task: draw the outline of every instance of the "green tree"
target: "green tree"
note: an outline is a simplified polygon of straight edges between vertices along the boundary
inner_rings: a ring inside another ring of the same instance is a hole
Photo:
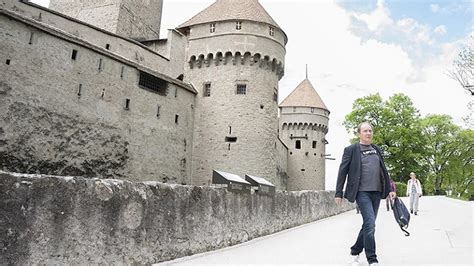
[[[408,178],[409,172],[425,172],[426,168],[423,164],[419,164],[423,150],[423,139],[421,134],[420,119],[419,111],[415,108],[411,100],[408,96],[401,94],[396,94],[390,97],[387,101],[383,101],[379,94],[373,94],[356,100],[353,105],[353,110],[345,118],[344,124],[348,132],[356,133],[356,128],[361,122],[368,121],[373,125],[374,135],[374,144],[378,145],[384,152],[386,163],[394,180],[405,182]]]
[[[463,197],[466,196],[474,195],[474,130],[465,129],[458,132],[453,144],[455,148],[454,152],[450,158],[447,166],[445,170],[446,182],[447,188],[452,191],[454,195]]]
[[[443,182],[447,176],[448,165],[450,164],[450,159],[458,153],[456,142],[456,137],[460,129],[459,127],[452,123],[451,117],[447,115],[429,115],[421,120],[421,129],[424,140],[424,152],[421,160],[427,165],[431,177],[428,181],[433,183],[434,187],[435,193],[442,191]]]

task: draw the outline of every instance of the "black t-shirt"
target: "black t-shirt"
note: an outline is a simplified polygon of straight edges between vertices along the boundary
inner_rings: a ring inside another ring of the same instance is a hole
[[[381,178],[380,160],[378,155],[376,149],[369,145],[360,144],[361,156],[361,173],[359,187],[358,191],[382,191]]]

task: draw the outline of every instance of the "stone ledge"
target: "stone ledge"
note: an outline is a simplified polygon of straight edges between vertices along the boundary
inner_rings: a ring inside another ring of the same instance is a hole
[[[278,191],[271,197],[254,194],[236,194],[219,187],[171,185],[155,182],[132,183],[128,181],[105,179],[88,179],[80,177],[65,177],[9,173],[0,171],[0,240],[0,264],[147,264],[160,262],[241,243],[260,236],[266,235],[340,213],[352,209],[354,205],[346,203],[342,208],[335,208],[333,192],[319,191],[300,191],[296,192]]]

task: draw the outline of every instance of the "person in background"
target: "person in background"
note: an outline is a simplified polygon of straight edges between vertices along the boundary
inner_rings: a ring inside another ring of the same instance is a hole
[[[416,174],[413,172],[410,173],[410,178],[407,183],[407,189],[406,193],[410,200],[410,211],[413,215],[413,212],[416,216],[418,212],[419,199],[422,195],[422,187],[420,181],[416,178]]]
[[[390,181],[390,177],[384,163],[380,148],[372,144],[373,134],[372,127],[367,121],[359,125],[357,129],[359,140],[360,141],[345,148],[339,169],[336,185],[335,202],[337,206],[341,205],[344,196],[350,203],[356,201],[361,213],[363,222],[362,227],[359,232],[355,243],[350,249],[353,265],[359,265],[359,254],[364,250],[369,265],[378,265],[378,261],[376,253],[375,232],[375,223],[381,199],[385,199],[389,195],[394,199],[395,193],[391,191]],[[347,185],[343,194],[343,189],[347,179]]]

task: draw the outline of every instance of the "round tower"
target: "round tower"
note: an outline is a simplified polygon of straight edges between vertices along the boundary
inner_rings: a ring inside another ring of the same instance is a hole
[[[329,113],[328,109],[308,79],[304,79],[297,87],[280,105],[280,119],[279,123],[280,133],[280,138],[288,148],[288,156],[287,171],[288,175],[287,190],[325,190],[325,146],[327,142],[325,138],[328,131]]]
[[[284,73],[284,61],[287,38],[284,32],[265,10],[257,0],[219,0],[177,28],[188,37],[187,58],[184,81],[191,83],[198,92],[195,102],[195,127],[193,143],[193,183],[200,185],[210,183],[213,168],[243,176],[247,174],[266,178],[271,182],[276,183],[277,156],[276,147],[278,120],[277,116],[278,106],[278,83]]]

